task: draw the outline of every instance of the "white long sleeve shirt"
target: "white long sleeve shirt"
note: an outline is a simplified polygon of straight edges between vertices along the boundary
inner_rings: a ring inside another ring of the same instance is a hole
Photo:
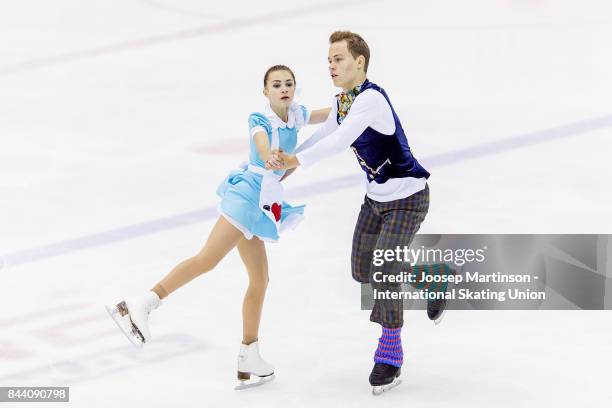
[[[321,127],[309,138],[296,149],[296,156],[301,166],[308,167],[321,160],[345,150],[369,127],[385,135],[392,135],[395,131],[395,123],[390,105],[381,93],[373,89],[367,89],[358,95],[353,102],[349,112],[340,125],[337,124],[337,104],[335,98],[332,104],[332,109],[327,119]],[[425,188],[427,179],[410,177],[400,178],[392,178],[381,184],[374,181],[369,181],[364,175],[367,196],[376,201],[386,202],[405,198]]]

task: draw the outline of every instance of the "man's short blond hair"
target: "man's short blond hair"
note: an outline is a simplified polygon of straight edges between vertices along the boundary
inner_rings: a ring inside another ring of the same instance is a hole
[[[370,56],[370,51],[368,46],[364,39],[359,35],[355,33],[348,31],[337,31],[332,33],[329,39],[330,44],[336,43],[342,41],[347,41],[348,50],[355,59],[360,55],[364,56],[365,60],[364,68],[364,72],[368,73],[367,72]]]

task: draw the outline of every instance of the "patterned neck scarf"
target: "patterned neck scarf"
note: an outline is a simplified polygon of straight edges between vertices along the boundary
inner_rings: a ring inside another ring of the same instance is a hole
[[[338,122],[341,123],[347,115],[353,102],[356,97],[360,92],[363,84],[352,89],[347,92],[343,92],[337,95],[336,97],[338,101]]]

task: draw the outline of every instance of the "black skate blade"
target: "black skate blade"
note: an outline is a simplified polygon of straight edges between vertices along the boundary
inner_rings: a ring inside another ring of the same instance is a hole
[[[383,393],[392,389],[401,384],[402,380],[397,377],[389,384],[378,386],[373,386],[372,391],[372,395],[377,396],[383,394]]]
[[[247,389],[261,386],[267,383],[272,381],[276,375],[272,374],[264,377],[259,377],[252,375],[255,379],[247,380],[240,380],[238,385],[233,390],[243,390]]]

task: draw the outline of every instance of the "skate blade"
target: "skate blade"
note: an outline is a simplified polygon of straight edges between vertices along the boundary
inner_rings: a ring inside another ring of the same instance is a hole
[[[434,325],[439,325],[443,319],[445,315],[447,310],[445,308],[437,319],[434,320]]]
[[[383,393],[401,384],[401,382],[402,382],[400,378],[396,378],[389,384],[388,384],[380,386],[373,386],[372,390],[372,394],[375,396],[381,395]]]
[[[123,302],[115,306],[105,305],[105,309],[109,315],[116,324],[121,331],[128,339],[132,344],[140,348],[144,346],[144,339],[137,328],[133,324],[127,313],[127,310],[121,308]]]
[[[243,390],[260,386],[272,381],[276,375],[272,374],[264,377],[258,377],[253,374],[254,379],[244,380],[239,380],[239,384],[233,390]]]

